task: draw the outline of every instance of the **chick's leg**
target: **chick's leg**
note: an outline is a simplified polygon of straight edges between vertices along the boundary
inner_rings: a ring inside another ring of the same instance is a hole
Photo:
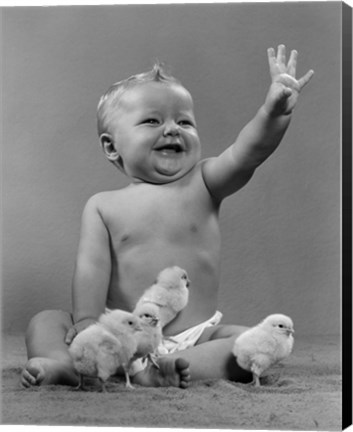
[[[157,356],[155,354],[149,353],[151,354],[147,354],[149,355],[147,356],[151,363],[158,369],[160,368],[159,364],[157,362]]]
[[[81,374],[79,374],[79,380],[78,384],[75,388],[75,390],[84,390],[84,376]]]
[[[107,391],[106,387],[106,383],[105,380],[99,377],[99,380],[101,384],[101,392],[106,393]]]
[[[250,369],[253,374],[253,384],[257,387],[261,386],[260,381],[260,377],[263,373],[264,371],[270,367],[270,361],[267,355],[266,355],[259,353],[253,357],[252,362]]]
[[[129,371],[124,369],[124,371],[126,382],[126,388],[133,389],[134,389],[134,386],[131,384],[130,377],[128,372]]]
[[[260,387],[261,384],[260,383],[259,375],[254,372],[253,373],[253,379],[252,384],[256,387]]]

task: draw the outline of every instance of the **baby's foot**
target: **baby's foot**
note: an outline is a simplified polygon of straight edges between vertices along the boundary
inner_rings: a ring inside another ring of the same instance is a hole
[[[36,357],[29,360],[23,370],[22,370],[20,382],[25,387],[29,387],[37,385],[61,384],[72,385],[78,385],[78,379],[75,373],[71,367],[65,363],[63,363],[53,359],[41,357]]]
[[[149,363],[145,369],[133,376],[133,382],[143,386],[156,387],[165,387],[172,386],[186,389],[189,386],[191,377],[190,378],[189,362],[181,358],[160,357],[157,361],[159,368],[156,368],[153,364]]]

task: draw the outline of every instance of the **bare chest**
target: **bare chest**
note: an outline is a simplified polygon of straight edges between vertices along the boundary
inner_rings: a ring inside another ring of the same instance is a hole
[[[207,238],[216,228],[217,211],[209,198],[183,189],[153,186],[153,187],[131,188],[111,207],[106,219],[109,226],[109,230],[114,247],[117,250],[126,246],[146,242],[150,240],[169,242],[175,244],[197,239]]]
[[[214,308],[215,289],[218,285],[220,239],[218,216],[218,207],[214,204],[205,187],[193,184],[188,187],[157,186],[144,184],[125,189],[112,196],[108,204],[103,210],[103,219],[109,231],[112,261],[112,270],[109,300],[110,307],[122,307],[130,310],[146,288],[152,284],[160,270],[171,265],[177,265],[187,270],[193,286],[192,294],[190,298],[190,323],[198,317],[208,317]],[[199,296],[209,298],[209,303],[200,301]],[[191,306],[194,302],[200,310],[196,313],[196,306]]]

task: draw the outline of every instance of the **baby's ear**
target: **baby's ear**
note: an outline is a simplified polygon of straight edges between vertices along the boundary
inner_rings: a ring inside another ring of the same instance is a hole
[[[109,133],[104,133],[100,135],[100,142],[102,149],[104,152],[107,158],[111,161],[116,161],[119,156],[119,155],[112,137]]]
[[[118,168],[124,172],[123,160],[122,159],[118,151],[111,135],[107,133],[104,133],[100,135],[100,142],[102,149],[109,161],[110,161]]]

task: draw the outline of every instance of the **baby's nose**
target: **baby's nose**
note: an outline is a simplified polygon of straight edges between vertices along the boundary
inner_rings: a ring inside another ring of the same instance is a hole
[[[179,135],[179,126],[174,122],[170,122],[165,125],[164,134],[166,136],[170,135],[171,136],[175,136]]]

